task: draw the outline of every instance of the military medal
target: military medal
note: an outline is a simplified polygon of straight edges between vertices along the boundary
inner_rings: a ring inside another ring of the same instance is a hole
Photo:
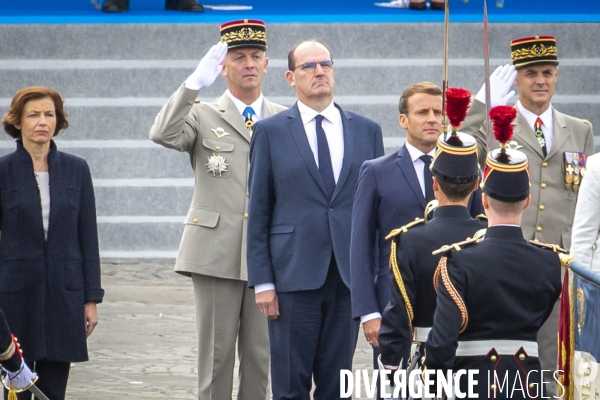
[[[564,159],[565,165],[564,169],[565,173],[565,188],[568,190],[578,191],[583,177],[585,173],[585,154],[578,152],[564,152]]]
[[[230,133],[224,131],[224,129],[220,127],[215,128],[217,129],[211,129],[212,132],[220,139],[225,136],[230,135]]]
[[[207,157],[208,161],[205,165],[208,167],[207,172],[212,172],[214,176],[222,176],[222,173],[227,171],[228,164],[225,162],[225,158],[220,154],[212,153],[212,157]]]
[[[250,114],[248,114],[247,118],[246,116],[245,124],[248,130],[248,134],[250,138],[252,137],[253,133],[253,127],[254,123],[252,119]]]

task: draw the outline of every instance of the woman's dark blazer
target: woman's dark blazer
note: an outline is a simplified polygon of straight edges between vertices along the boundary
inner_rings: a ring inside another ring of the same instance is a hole
[[[23,147],[21,140],[17,140],[17,151],[0,158],[0,305],[12,330],[22,346],[24,358],[28,361],[44,360],[60,362],[86,361],[88,357],[85,330],[84,304],[88,302],[101,303],[104,293],[100,285],[100,268],[94,192],[89,167],[84,159],[58,151],[53,140],[48,154],[50,197],[50,210],[47,241],[44,237],[40,196],[30,156]]]

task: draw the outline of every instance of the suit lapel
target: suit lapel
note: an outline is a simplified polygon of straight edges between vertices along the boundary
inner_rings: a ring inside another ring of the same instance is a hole
[[[419,183],[413,163],[405,144],[398,152],[398,164],[406,180],[421,204],[424,209],[426,206],[426,200],[423,194],[422,189]]]
[[[334,192],[332,196],[332,200],[334,199],[341,189],[348,176],[353,159],[354,149],[356,135],[355,134],[354,123],[351,116],[346,113],[342,108],[335,104],[340,113],[343,127],[344,153],[342,167],[340,173]]]
[[[533,127],[529,125],[527,121],[517,109],[517,119],[514,134],[515,140],[516,138],[518,144],[530,147],[533,151],[536,154],[542,159],[544,158],[543,154],[542,149],[537,139],[533,130]]]
[[[310,146],[298,108],[297,103],[287,111],[289,121],[288,124],[290,131],[302,157],[308,168],[311,174],[320,186],[324,193],[327,193],[324,183],[317,166],[314,158],[314,154]]]
[[[566,122],[560,113],[553,109],[553,137],[551,150],[547,158],[551,157],[558,152],[570,134],[569,130],[567,128],[567,124]]]
[[[221,115],[222,119],[228,123],[232,127],[243,137],[250,143],[250,137],[241,115],[227,94],[228,93],[224,93],[221,97],[218,102],[218,107],[222,114]]]

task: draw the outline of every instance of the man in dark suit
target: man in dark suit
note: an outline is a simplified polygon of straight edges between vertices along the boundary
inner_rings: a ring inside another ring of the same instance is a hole
[[[353,211],[350,268],[353,317],[361,320],[366,339],[374,348],[374,361],[379,354],[377,341],[381,322],[381,314],[389,300],[388,266],[391,242],[384,240],[391,230],[424,216],[425,208],[428,202],[434,199],[431,175],[429,167],[435,153],[436,143],[442,129],[442,93],[439,87],[429,82],[420,82],[406,89],[401,96],[399,103],[399,125],[407,131],[406,144],[396,152],[377,159],[366,162],[361,167]],[[480,197],[476,195],[469,202],[468,208],[472,217],[483,213],[481,206]]]
[[[334,75],[331,51],[325,44],[306,40],[294,46],[288,56],[287,82],[296,90],[298,101],[291,109],[260,121],[256,127],[250,150],[250,194],[247,242],[248,284],[256,290],[256,301],[262,313],[269,318],[272,389],[274,399],[309,399],[312,379],[315,383],[314,398],[331,400],[340,396],[340,369],[350,369],[358,333],[358,323],[351,317],[349,264],[351,216],[359,168],[363,161],[381,156],[383,152],[382,130],[377,123],[343,109],[333,102]]]
[[[476,191],[479,183],[477,157],[477,142],[469,135],[457,133],[456,134],[440,136],[435,157],[432,163],[433,185],[434,194],[439,203],[430,221],[418,219],[391,233],[393,240],[390,260],[394,277],[390,281],[391,298],[383,313],[381,327],[378,340],[380,347],[382,364],[391,370],[399,368],[403,359],[403,368],[409,365],[409,352],[411,341],[416,343],[415,352],[411,355],[418,358],[432,325],[436,304],[436,293],[433,286],[433,277],[441,255],[431,255],[433,251],[448,243],[458,242],[475,235],[478,231],[487,227],[486,217],[471,218],[466,207],[472,192]]]
[[[487,156],[483,187],[483,204],[490,223],[483,240],[471,240],[446,247],[447,251],[440,261],[437,272],[437,304],[432,329],[427,339],[424,365],[429,370],[479,370],[473,390],[481,398],[510,399],[549,398],[544,394],[542,381],[555,382],[549,370],[542,376],[538,353],[537,334],[543,324],[549,317],[561,291],[561,263],[557,253],[559,247],[526,240],[520,225],[524,211],[530,204],[529,168],[527,158],[521,151],[496,149]],[[461,391],[466,392],[468,381],[463,374],[460,384]]]

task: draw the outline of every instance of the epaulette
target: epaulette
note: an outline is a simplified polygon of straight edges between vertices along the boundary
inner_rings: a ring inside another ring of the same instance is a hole
[[[488,217],[484,214],[480,214],[475,217],[478,219],[479,219],[487,221],[488,219]]]
[[[544,243],[540,242],[536,239],[534,240],[529,240],[529,244],[530,243],[538,247],[551,250],[556,253],[568,254],[568,251],[562,248],[557,245]]]
[[[432,252],[432,255],[437,255],[448,251],[453,249],[459,251],[464,247],[472,244],[477,243],[483,240],[483,236],[485,235],[486,229],[479,229],[474,235],[472,239],[470,237],[463,241],[455,243],[451,245],[445,245],[438,249]]]
[[[196,104],[201,102],[200,101],[199,99],[195,99],[195,102]]]
[[[385,241],[396,236],[400,234],[401,233],[406,233],[410,228],[425,222],[425,219],[417,217],[415,220],[399,228],[393,230],[385,237]]]
[[[586,119],[582,119],[582,121],[586,124],[591,125],[590,121]]]

